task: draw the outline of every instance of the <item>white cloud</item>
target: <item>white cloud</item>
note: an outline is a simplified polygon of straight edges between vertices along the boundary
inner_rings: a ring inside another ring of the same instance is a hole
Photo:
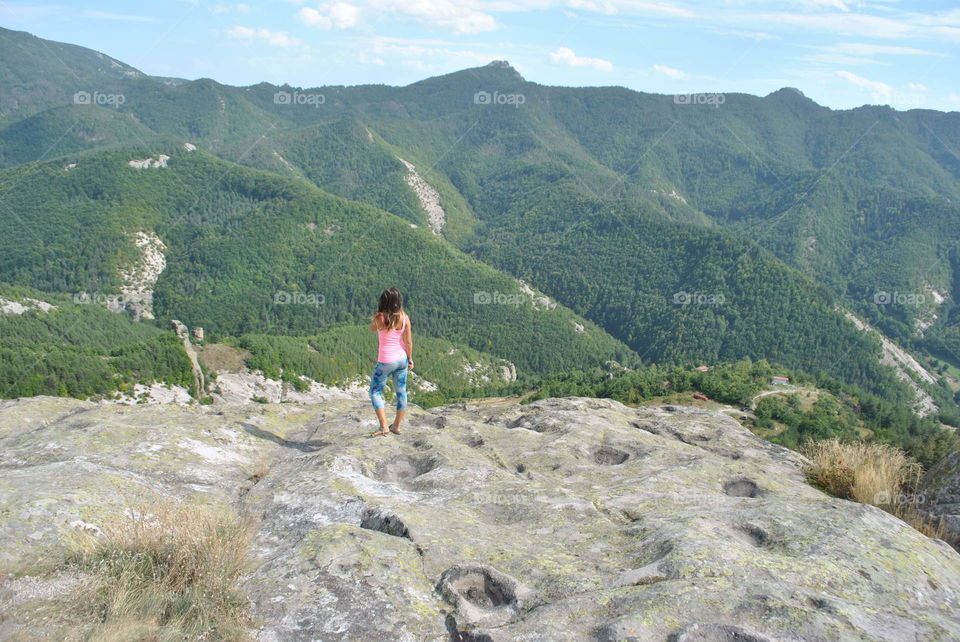
[[[813,14],[803,13],[777,13],[773,14],[760,14],[752,17],[763,22],[784,24],[813,29],[817,29],[841,34],[880,38],[899,38],[907,36],[914,29],[911,25],[899,20],[857,13],[817,13]]]
[[[914,91],[927,91],[930,89],[924,85],[920,83],[915,83],[911,82],[906,85],[907,88]]]
[[[460,3],[478,7],[490,12],[518,12],[539,11],[557,8],[567,8],[609,15],[615,14],[636,15],[658,15],[688,18],[697,16],[693,11],[677,6],[670,2],[662,2],[654,0],[467,0]],[[566,15],[577,15],[574,11]]]
[[[820,63],[834,66],[841,65],[878,64],[878,61],[870,58],[851,56],[843,54],[831,53],[821,53],[803,57],[802,59],[809,62]]]
[[[236,25],[226,31],[228,35],[235,38],[262,40],[272,45],[282,47],[292,47],[301,45],[302,43],[298,38],[292,37],[283,32],[273,31],[263,28],[251,28],[239,25]]]
[[[314,8],[310,7],[301,8],[298,15],[305,24],[325,29],[347,29],[359,26],[364,15],[374,18],[387,18],[400,15],[410,17],[424,24],[449,30],[458,34],[470,34],[493,30],[498,26],[493,16],[476,10],[457,0],[366,0],[355,4],[343,2],[321,3]]]
[[[319,4],[317,8],[305,7],[300,9],[299,14],[300,19],[306,24],[324,29],[348,29],[358,26],[361,21],[361,7],[343,2]]]
[[[474,10],[464,3],[457,0],[379,0],[376,4],[381,4],[389,11],[405,13],[425,23],[451,30],[455,33],[462,34],[478,33],[492,30],[497,27],[496,21],[491,15]]]
[[[155,21],[155,18],[136,15],[120,14],[106,11],[94,10],[84,10],[84,15],[94,18],[117,21],[138,22],[151,22]]]
[[[874,98],[878,98],[884,100],[889,101],[893,94],[893,90],[891,86],[885,83],[878,81],[873,81],[844,70],[837,70],[835,75],[854,85],[868,90]]]
[[[429,72],[435,71],[437,61],[441,60],[447,65],[477,66],[491,61],[491,55],[465,49],[457,49],[455,42],[428,40],[422,40],[382,37],[376,37],[369,40],[360,52],[359,59],[366,64],[384,65],[386,60],[393,65],[399,65]]]
[[[553,63],[574,67],[590,67],[602,71],[613,71],[613,65],[610,61],[598,58],[582,57],[577,56],[572,49],[565,47],[560,47],[555,51],[550,53],[550,58]]]
[[[866,43],[842,43],[835,45],[822,48],[827,51],[834,51],[862,56],[870,56],[879,54],[884,55],[920,55],[943,56],[942,54],[932,51],[910,47],[868,44]]]
[[[596,12],[607,15],[615,14],[617,11],[616,7],[608,0],[568,0],[567,5],[570,8]]]
[[[942,27],[934,27],[932,31],[940,35],[942,35],[952,40],[960,40],[960,28],[944,26]]]
[[[960,9],[953,9],[927,15],[921,15],[916,21],[926,25],[955,26],[960,26]]]
[[[849,5],[841,0],[793,0],[793,3],[800,5],[806,9],[811,10],[826,8],[834,8],[845,12],[850,10]]]
[[[235,13],[245,15],[251,12],[250,4],[242,3],[231,5],[216,5],[213,9],[215,13]]]
[[[795,27],[866,38],[898,39],[912,37],[934,40],[960,41],[960,9],[920,12],[907,7],[908,3],[897,0],[787,0],[801,10],[796,11],[773,9],[778,4],[765,0],[735,0],[724,4],[735,5],[740,9],[703,11],[699,17],[700,21],[712,21],[718,26],[727,26],[739,29],[753,29],[782,34],[785,27]],[[758,6],[763,8],[755,10],[750,9]],[[888,53],[912,53],[906,51]]]
[[[676,79],[684,79],[689,77],[689,75],[681,70],[658,64],[650,67],[651,70]]]
[[[651,2],[639,0],[613,0],[613,3],[621,13],[653,14],[654,15],[659,14],[684,18],[691,18],[696,17],[696,13],[690,10],[675,6],[669,3],[661,2]]]
[[[726,35],[757,40],[773,40],[780,39],[780,37],[776,35],[758,31],[750,31],[731,29],[716,29],[712,32],[721,35]]]

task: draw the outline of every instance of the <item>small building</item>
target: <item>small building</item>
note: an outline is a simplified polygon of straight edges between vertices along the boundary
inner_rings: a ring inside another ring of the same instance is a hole
[[[706,372],[711,370],[712,368],[708,366],[704,365],[703,365],[695,367],[697,368],[694,369],[701,372]]]
[[[778,376],[772,376],[771,383],[775,385],[785,385],[789,384],[790,380],[788,377]]]

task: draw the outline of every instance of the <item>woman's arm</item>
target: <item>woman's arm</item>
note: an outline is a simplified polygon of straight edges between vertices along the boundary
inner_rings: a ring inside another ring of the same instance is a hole
[[[413,348],[411,322],[409,316],[407,316],[406,323],[406,327],[402,338],[402,342],[407,353],[410,363],[410,368],[413,369]]]

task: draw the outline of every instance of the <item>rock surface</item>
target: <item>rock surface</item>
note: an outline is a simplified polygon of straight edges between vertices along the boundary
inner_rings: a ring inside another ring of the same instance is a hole
[[[801,456],[757,438],[726,415],[685,407],[628,408],[614,401],[578,398],[544,400],[523,406],[504,401],[412,410],[400,436],[370,438],[372,414],[362,401],[342,399],[311,407],[288,404],[253,404],[219,407],[128,407],[43,397],[0,403],[0,572],[13,570],[59,547],[62,528],[93,528],[123,509],[123,495],[163,495],[229,505],[259,517],[253,567],[244,582],[260,625],[253,635],[259,640],[633,640],[637,641],[780,640],[960,640],[960,555],[944,543],[926,537],[879,509],[829,497],[804,483]],[[33,580],[7,579],[0,588],[0,637],[15,634],[26,604],[16,593],[51,594]]]
[[[216,402],[230,405],[247,403],[253,399],[265,400],[270,403],[289,402],[306,405],[321,404],[334,400],[352,399],[359,400],[367,398],[367,386],[355,381],[341,386],[328,386],[301,376],[308,386],[306,390],[298,391],[289,383],[278,380],[265,378],[261,372],[217,372],[214,384],[213,398]]]

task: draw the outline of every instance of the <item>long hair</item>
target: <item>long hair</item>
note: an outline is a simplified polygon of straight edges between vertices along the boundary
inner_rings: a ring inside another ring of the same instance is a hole
[[[390,287],[383,291],[379,298],[378,315],[381,319],[380,325],[384,326],[384,329],[395,330],[399,330],[403,325],[403,298],[400,292],[394,287]]]

